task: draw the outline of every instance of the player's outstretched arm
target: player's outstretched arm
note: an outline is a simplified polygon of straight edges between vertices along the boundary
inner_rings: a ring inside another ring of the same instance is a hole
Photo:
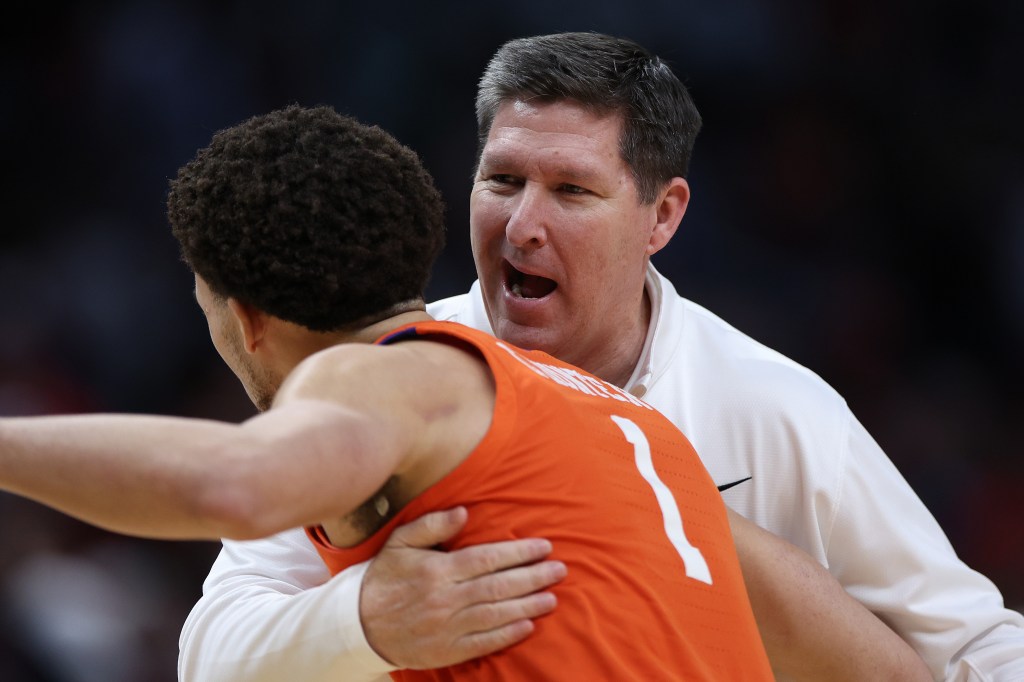
[[[729,510],[730,524],[755,617],[774,671],[787,679],[802,680],[858,681],[867,679],[906,682],[928,681],[933,679],[925,663],[909,645],[862,605],[847,594],[827,570],[798,548]]]
[[[85,415],[0,419],[0,489],[25,496],[98,526],[123,534],[172,539],[256,538],[348,513],[379,489],[398,464],[404,444],[369,416],[335,404],[307,400],[292,402],[239,425],[205,420],[135,415]]]

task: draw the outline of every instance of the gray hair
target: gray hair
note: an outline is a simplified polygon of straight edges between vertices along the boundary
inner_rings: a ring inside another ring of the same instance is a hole
[[[686,177],[694,142],[701,126],[701,118],[687,90],[665,62],[634,42],[596,33],[562,33],[511,40],[501,46],[489,63],[480,81],[476,101],[478,128],[478,163],[498,109],[507,101],[533,99],[544,101],[572,100],[598,113],[619,114],[624,118],[619,152],[632,171],[641,203],[652,203],[660,190],[672,177]]]

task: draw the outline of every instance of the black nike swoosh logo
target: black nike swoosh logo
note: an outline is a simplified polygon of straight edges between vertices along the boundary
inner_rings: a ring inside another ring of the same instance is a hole
[[[748,477],[729,483],[717,486],[719,492],[723,492],[729,489],[746,481],[751,480],[752,476],[748,476]]]

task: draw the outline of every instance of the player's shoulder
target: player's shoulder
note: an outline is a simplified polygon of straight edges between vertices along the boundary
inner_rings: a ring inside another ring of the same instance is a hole
[[[384,346],[362,343],[340,344],[320,351],[303,360],[287,378],[279,391],[277,403],[300,399],[324,400],[353,406],[388,403],[397,410],[401,404],[417,412],[421,406],[445,406],[463,395],[486,395],[489,388],[490,376],[478,357],[451,345],[426,340]]]
[[[353,343],[340,343],[318,351],[310,355],[300,362],[295,371],[297,373],[315,373],[347,371],[363,368],[382,361],[387,347],[364,343],[351,342]]]
[[[318,351],[302,361],[296,370],[314,374],[361,374],[378,375],[382,373],[424,371],[435,368],[440,369],[445,365],[466,354],[455,349],[440,337],[409,335],[417,341],[413,343],[402,342],[383,344],[359,343],[343,343]]]
[[[338,401],[339,397],[357,395],[360,387],[373,385],[370,381],[380,363],[373,346],[360,343],[342,343],[318,351],[301,360],[284,379],[275,398],[275,406],[299,399]]]

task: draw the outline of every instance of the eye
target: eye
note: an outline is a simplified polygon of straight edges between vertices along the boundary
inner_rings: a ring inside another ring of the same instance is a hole
[[[577,185],[567,183],[560,185],[559,190],[562,192],[567,194],[578,195],[584,194],[588,192],[588,190],[584,188]]]
[[[522,178],[515,175],[503,173],[495,173],[484,176],[483,181],[483,187],[492,193],[501,195],[503,196],[518,192],[524,183]]]

